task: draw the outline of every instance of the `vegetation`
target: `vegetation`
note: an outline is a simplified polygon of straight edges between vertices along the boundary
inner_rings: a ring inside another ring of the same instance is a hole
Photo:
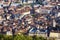
[[[47,40],[42,37],[36,37],[38,36],[33,37],[25,35],[20,35],[10,36],[4,35],[0,35],[0,40]]]
[[[47,40],[47,38],[40,37],[36,36],[30,36],[19,34],[21,35],[16,35],[12,36],[4,35],[1,34],[0,36],[0,40]],[[56,40],[54,39],[48,39],[51,40]]]

